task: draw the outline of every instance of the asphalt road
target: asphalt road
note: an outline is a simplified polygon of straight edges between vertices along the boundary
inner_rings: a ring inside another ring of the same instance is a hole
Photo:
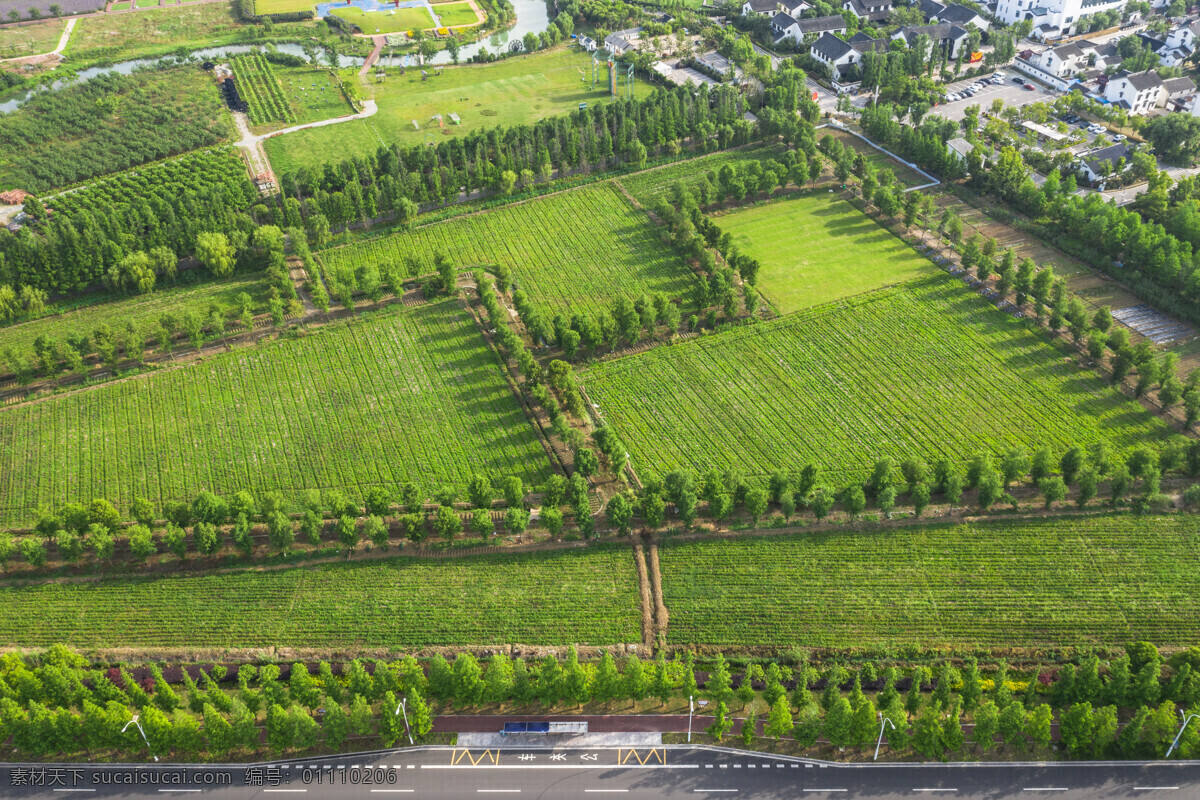
[[[671,746],[633,750],[628,748],[467,750],[462,748],[432,747],[267,765],[6,765],[0,769],[0,798],[120,797],[145,798],[179,795],[226,800],[300,798],[380,798],[388,796],[453,800],[493,795],[532,798],[590,798],[610,795],[625,798],[739,797],[781,800],[805,797],[866,798],[877,800],[937,796],[985,800],[1052,798],[1061,799],[1164,798],[1200,798],[1200,762],[999,764],[875,764],[841,765],[709,748]],[[41,785],[24,785],[31,777]]]

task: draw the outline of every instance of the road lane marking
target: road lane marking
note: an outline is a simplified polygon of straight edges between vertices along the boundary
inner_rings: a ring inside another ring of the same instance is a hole
[[[160,793],[174,793],[178,792],[187,793],[197,793],[201,791],[201,789],[195,788],[167,788],[156,790]]]
[[[1171,791],[1178,790],[1179,786],[1136,786],[1132,788],[1136,791]]]
[[[371,789],[370,791],[373,793],[412,793],[416,791],[413,789]]]
[[[269,793],[304,793],[308,791],[307,789],[265,789],[262,791]]]
[[[807,792],[815,793],[834,792],[845,792],[849,790],[842,788],[806,788],[802,791]]]
[[[52,791],[57,792],[94,792],[97,790],[93,788],[56,788]]]
[[[725,792],[738,792],[738,789],[715,788],[713,789],[694,789],[693,792],[696,793],[702,793]]]
[[[712,768],[715,766],[712,764],[705,764],[704,767],[707,768]]]
[[[597,769],[604,770],[616,769],[627,770],[650,769],[668,770],[677,769],[699,769],[701,765],[697,763],[693,764],[660,764],[656,763],[638,764],[562,764],[554,763],[532,764],[521,763],[517,764],[483,763],[477,765],[461,764],[422,764],[418,766],[423,769],[439,769],[494,770],[505,769],[538,770],[560,769],[579,770]]]
[[[584,789],[585,793],[626,793],[630,790],[626,789]]]
[[[916,792],[957,792],[957,788],[915,788],[911,791]]]
[[[482,788],[480,789],[476,789],[477,793],[519,793],[523,790],[519,789],[488,789]]]
[[[1070,787],[1035,787],[1033,788],[1024,788],[1023,791],[1030,792],[1051,792],[1068,791]]]

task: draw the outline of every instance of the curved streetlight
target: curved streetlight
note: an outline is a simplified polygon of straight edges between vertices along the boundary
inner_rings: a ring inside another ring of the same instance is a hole
[[[1185,717],[1181,728],[1164,757],[1164,759],[1168,759],[1177,746],[1179,741],[1191,720],[1200,718],[1200,714],[1192,714]],[[1185,713],[1181,710],[1181,717]]]
[[[159,758],[155,755],[153,753],[145,733],[139,721],[140,715],[134,715],[130,721],[121,729],[121,733],[125,733],[129,726],[132,725],[136,726],[141,734],[143,739],[146,744],[148,750],[153,757],[155,762],[159,762]]]
[[[406,706],[407,698],[405,696],[395,710],[394,715],[403,714],[403,718],[405,723],[407,736],[411,746],[414,744],[406,713]]]
[[[896,727],[890,719],[883,716],[881,712],[877,712],[881,723],[880,731],[874,755],[873,760],[877,760],[879,751],[884,733],[885,726],[890,725],[894,731]]]

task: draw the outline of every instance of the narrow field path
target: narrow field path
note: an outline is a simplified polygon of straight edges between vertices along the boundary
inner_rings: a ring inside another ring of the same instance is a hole
[[[374,43],[374,47],[372,51],[367,57],[358,73],[359,77],[367,75],[370,68],[372,67],[379,57],[386,41],[386,35],[378,34],[370,37]]]

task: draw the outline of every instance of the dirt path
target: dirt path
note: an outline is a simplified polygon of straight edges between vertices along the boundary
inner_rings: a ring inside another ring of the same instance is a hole
[[[381,34],[371,36],[374,46],[372,51],[367,57],[358,73],[359,77],[366,76],[371,68],[379,57],[386,42],[386,35]]]
[[[650,537],[647,553],[652,595],[654,602],[655,634],[658,642],[665,644],[669,620],[669,615],[665,602],[662,589],[662,581],[658,554],[656,537]]]
[[[264,134],[252,134],[246,113],[233,112],[236,127],[241,137],[234,145],[246,151],[250,168],[254,176],[265,174],[269,176],[272,182],[277,182],[261,141],[265,139],[310,128],[321,127],[370,117],[377,113],[378,108],[374,100],[363,100],[363,112],[294,126]]]
[[[647,574],[647,569],[642,544],[636,540],[633,544],[633,554],[638,577],[640,605],[642,625],[642,644],[649,647],[654,645],[654,611],[650,581]]]

